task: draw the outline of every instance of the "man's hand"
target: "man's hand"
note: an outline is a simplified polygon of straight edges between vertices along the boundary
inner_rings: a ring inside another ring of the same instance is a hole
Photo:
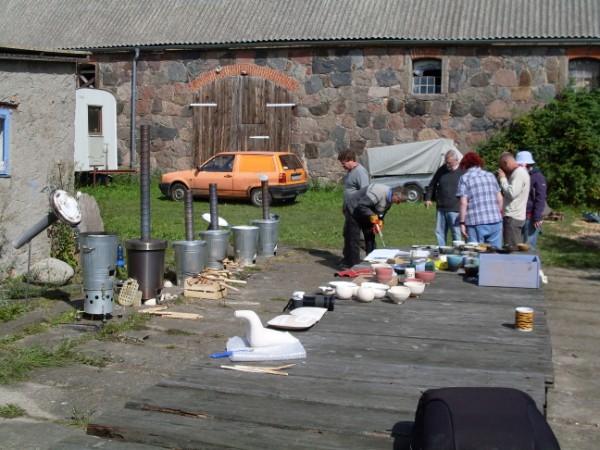
[[[424,202],[424,205],[427,210],[431,205],[432,203],[432,201],[428,200]]]
[[[497,169],[497,174],[498,178],[505,178],[507,177],[505,172],[501,169],[499,169],[501,168]]]
[[[380,234],[383,228],[383,221],[381,220],[377,220],[374,224],[373,222],[373,227],[372,229],[375,234]]]

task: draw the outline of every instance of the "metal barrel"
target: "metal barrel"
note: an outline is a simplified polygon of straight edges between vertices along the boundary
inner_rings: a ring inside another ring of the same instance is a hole
[[[100,290],[102,285],[106,285],[106,280],[114,275],[116,270],[118,242],[119,238],[117,234],[104,232],[86,232],[79,234],[80,259],[83,276],[83,286],[84,290]]]
[[[233,234],[233,242],[234,258],[235,260],[247,265],[255,263],[259,236],[259,228],[256,226],[232,226]]]
[[[268,257],[276,255],[277,249],[279,223],[279,219],[268,219],[266,220],[256,220],[252,221],[252,225],[259,227],[258,256]]]
[[[206,262],[206,266],[210,268],[222,269],[223,267],[222,261],[227,257],[229,248],[229,230],[207,230],[199,232],[199,235],[203,241],[205,241],[207,245]]]
[[[126,250],[128,277],[136,280],[142,293],[142,299],[145,300],[156,298],[161,292],[163,285],[164,272],[165,252],[167,245],[167,240],[153,239],[148,240],[134,239],[124,240],[123,245]]]
[[[177,285],[183,286],[186,278],[199,274],[204,269],[206,262],[206,251],[207,245],[206,241],[196,240],[191,241],[188,240],[182,241],[173,242],[172,245],[175,255],[175,260],[177,281]]]
[[[109,277],[98,287],[100,288],[94,290],[88,289],[84,291],[84,312],[88,314],[97,315],[104,315],[112,313],[114,306],[114,301],[113,278]]]

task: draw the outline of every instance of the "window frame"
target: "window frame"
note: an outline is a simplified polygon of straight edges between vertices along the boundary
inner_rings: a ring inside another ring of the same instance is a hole
[[[10,133],[11,111],[8,109],[0,108],[0,128],[2,135],[0,161],[3,161],[3,165],[0,165],[0,177],[8,177],[10,174]]]
[[[88,123],[88,136],[103,136],[103,122],[102,117],[103,109],[102,105],[87,105]],[[97,112],[96,115],[97,120],[95,124],[98,126],[98,131],[93,131],[90,126],[90,111],[94,110]]]
[[[423,56],[419,57],[415,57],[411,58],[411,68],[410,75],[411,73],[410,89],[411,95],[418,96],[430,96],[441,95],[445,93],[444,72],[444,61],[442,57],[430,56]],[[439,66],[439,76],[423,75],[416,75],[415,72],[416,68],[414,67],[420,62],[436,62]],[[434,92],[414,92],[417,85],[415,82],[418,79],[430,78],[430,77],[439,82],[433,84],[434,88]]]
[[[575,90],[584,89],[588,92],[593,89],[600,87],[600,59],[596,58],[584,57],[579,57],[575,58],[571,58],[568,62],[567,73],[569,83]],[[579,62],[586,62],[593,63],[597,66],[596,68],[596,72],[592,74],[591,78],[592,82],[586,85],[586,77],[576,77],[571,75],[571,71],[580,70],[570,66],[573,64],[577,64]]]

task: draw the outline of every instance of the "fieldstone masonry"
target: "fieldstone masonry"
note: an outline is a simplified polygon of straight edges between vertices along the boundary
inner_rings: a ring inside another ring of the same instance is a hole
[[[296,106],[293,110],[291,149],[304,159],[313,178],[322,182],[339,179],[343,172],[335,157],[340,150],[351,148],[360,154],[366,148],[427,139],[452,138],[462,151],[468,151],[514,117],[550,100],[567,84],[566,52],[558,47],[453,47],[442,49],[388,47],[360,48],[247,50],[215,51],[191,51],[140,54],[137,71],[139,88],[137,103],[138,124],[152,124],[152,164],[161,171],[188,168],[193,164],[192,143],[194,135],[190,103],[199,87],[225,76],[262,76],[283,86],[292,93]],[[131,61],[116,55],[97,55],[100,68],[100,85],[117,95],[120,113],[118,119],[121,158],[124,165],[128,163]],[[442,94],[412,95],[412,59],[425,57],[442,61]]]

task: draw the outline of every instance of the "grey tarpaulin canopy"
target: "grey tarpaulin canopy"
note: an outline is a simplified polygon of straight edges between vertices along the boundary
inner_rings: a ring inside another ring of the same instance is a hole
[[[414,174],[433,174],[443,163],[445,153],[451,149],[456,150],[460,160],[462,155],[455,145],[453,140],[449,139],[436,139],[431,140],[366,149],[361,158],[361,162],[367,169],[371,177],[403,175]]]

